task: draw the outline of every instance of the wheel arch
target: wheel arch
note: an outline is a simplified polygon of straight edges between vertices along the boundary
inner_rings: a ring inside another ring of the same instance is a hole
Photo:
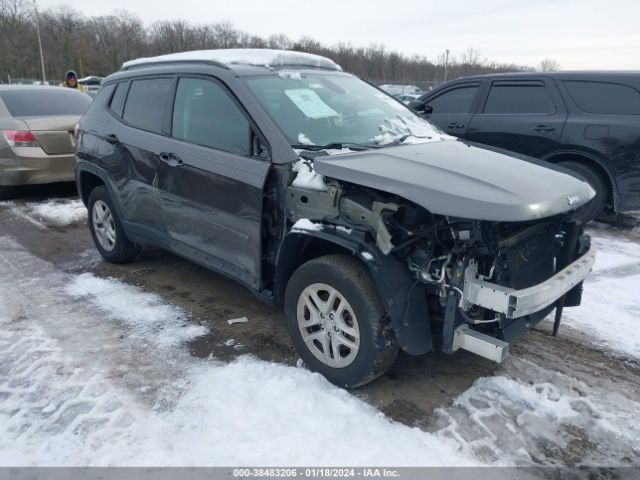
[[[391,324],[401,348],[408,353],[418,355],[433,351],[430,320],[426,297],[421,289],[415,288],[417,283],[411,277],[407,266],[391,254],[385,255],[377,248],[358,239],[337,233],[319,230],[320,231],[291,232],[284,238],[277,256],[273,286],[273,298],[275,304],[282,305],[287,284],[294,271],[305,262],[332,253],[340,253],[351,256],[356,256],[365,265],[373,280],[384,307],[391,320]]]
[[[350,240],[323,232],[291,232],[285,237],[280,246],[276,260],[273,290],[274,304],[282,305],[287,284],[291,276],[297,268],[309,260],[330,254],[343,254],[351,256],[355,255],[358,250],[357,244]]]
[[[104,186],[105,182],[97,175],[93,172],[86,170],[82,170],[78,172],[77,186],[81,199],[86,207],[88,204],[89,197],[94,188],[98,186]]]
[[[541,159],[554,164],[558,164],[567,161],[573,161],[584,165],[590,168],[600,175],[607,185],[607,203],[616,209],[618,204],[616,184],[614,178],[610,172],[605,166],[600,158],[589,153],[577,150],[564,150],[551,153]]]

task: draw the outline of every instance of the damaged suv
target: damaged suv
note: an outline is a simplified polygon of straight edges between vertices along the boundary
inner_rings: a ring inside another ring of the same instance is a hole
[[[596,259],[588,238],[572,213],[595,195],[590,186],[561,168],[448,136],[382,91],[349,74],[329,59],[303,53],[266,50],[216,50],[182,53],[130,61],[106,80],[77,131],[76,183],[89,212],[89,227],[97,248],[106,260],[117,263],[135,260],[143,245],[159,246],[237,280],[268,302],[284,307],[292,342],[306,365],[340,386],[357,387],[384,373],[401,349],[416,356],[438,349],[450,354],[462,348],[499,362],[508,354],[508,345],[556,309],[556,330],[563,308],[580,304],[583,281]]]

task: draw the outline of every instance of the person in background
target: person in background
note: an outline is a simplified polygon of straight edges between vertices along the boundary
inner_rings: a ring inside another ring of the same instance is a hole
[[[72,88],[82,92],[86,94],[86,88],[82,85],[78,83],[78,78],[76,72],[73,70],[68,70],[65,75],[65,82],[61,86],[68,88]]]

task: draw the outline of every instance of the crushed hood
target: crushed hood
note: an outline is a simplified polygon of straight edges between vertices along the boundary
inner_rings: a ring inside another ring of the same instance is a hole
[[[587,182],[574,176],[564,169],[531,158],[457,140],[445,140],[436,142],[396,146],[380,149],[330,156],[323,156],[314,158],[314,170],[324,176],[396,194],[421,206],[434,214],[481,220],[500,221],[524,221],[551,216],[575,209],[589,201],[596,194]]]

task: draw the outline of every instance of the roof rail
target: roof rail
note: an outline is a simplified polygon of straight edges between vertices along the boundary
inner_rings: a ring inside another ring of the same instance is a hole
[[[211,60],[183,59],[167,60],[161,61],[149,59],[149,62],[145,62],[141,61],[138,63],[128,65],[129,62],[125,62],[120,69],[120,71],[128,71],[143,67],[154,66],[165,66],[175,64],[191,64],[195,63],[200,64],[204,64],[219,67],[228,70],[230,70],[229,66],[223,63],[217,61]]]

